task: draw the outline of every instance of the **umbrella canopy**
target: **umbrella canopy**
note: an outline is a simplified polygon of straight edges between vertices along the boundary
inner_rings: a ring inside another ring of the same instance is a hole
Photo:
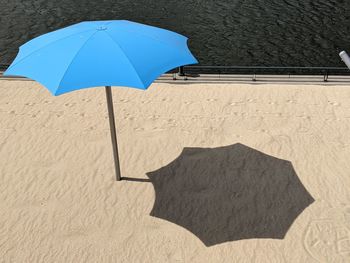
[[[98,86],[106,86],[106,94],[115,166],[116,178],[119,182],[121,177],[112,97],[111,86],[123,86],[147,89],[158,76],[176,67],[188,64],[198,63],[187,47],[187,38],[174,32],[125,20],[116,20],[114,21],[89,21],[80,23],[42,35],[22,45],[16,58],[5,72],[4,75],[24,76],[40,82],[55,96],[79,89]]]
[[[80,23],[42,35],[22,45],[17,56],[4,75],[15,75],[24,76],[35,80],[46,86],[53,95],[58,95],[83,88],[101,86],[123,86],[147,89],[152,82],[162,74],[176,67],[188,64],[198,63],[187,47],[188,38],[174,32],[151,26],[125,20],[116,20],[114,21],[89,21]]]

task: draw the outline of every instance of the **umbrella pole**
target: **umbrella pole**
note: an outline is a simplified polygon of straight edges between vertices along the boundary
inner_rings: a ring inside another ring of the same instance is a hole
[[[116,130],[115,123],[113,105],[112,95],[111,86],[105,86],[107,102],[109,118],[111,136],[113,151],[115,167],[116,176],[116,180],[119,181],[121,180],[120,166],[119,161],[118,149],[117,142]]]

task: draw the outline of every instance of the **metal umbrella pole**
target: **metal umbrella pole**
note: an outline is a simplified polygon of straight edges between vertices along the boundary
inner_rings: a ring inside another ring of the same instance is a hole
[[[119,159],[117,141],[116,131],[114,115],[112,94],[111,87],[112,86],[105,86],[107,102],[109,118],[111,136],[113,151],[115,167],[116,176],[116,180],[119,181],[121,180],[120,166]]]

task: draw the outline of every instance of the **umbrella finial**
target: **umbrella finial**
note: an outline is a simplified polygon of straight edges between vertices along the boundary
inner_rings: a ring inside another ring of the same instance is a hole
[[[105,26],[100,26],[96,28],[98,29],[96,30],[101,31],[105,30],[108,28]]]

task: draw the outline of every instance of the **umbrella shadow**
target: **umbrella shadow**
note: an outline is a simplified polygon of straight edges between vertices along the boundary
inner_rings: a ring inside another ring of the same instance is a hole
[[[147,173],[155,190],[155,203],[150,215],[159,218],[169,221],[183,227],[198,237],[207,247],[229,241],[256,238],[268,238],[283,239],[291,225],[301,212],[314,201],[312,197],[304,187],[296,174],[291,162],[268,155],[239,143],[233,145],[216,148],[184,148],[179,157],[166,166],[152,172]]]

